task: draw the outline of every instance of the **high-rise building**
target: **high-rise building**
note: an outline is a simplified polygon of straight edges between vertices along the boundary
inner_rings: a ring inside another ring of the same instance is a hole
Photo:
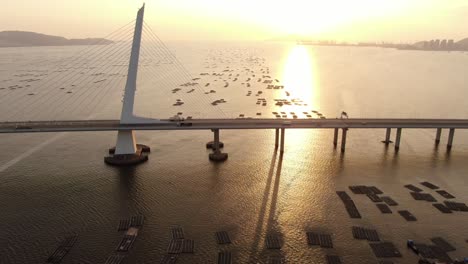
[[[447,40],[445,39],[441,41],[440,45],[440,49],[443,50],[447,50]]]
[[[449,39],[447,43],[447,48],[448,50],[452,50],[456,47],[454,45],[454,41],[453,39]]]
[[[422,48],[425,49],[429,49],[430,47],[430,42],[428,41],[424,41],[422,44]]]

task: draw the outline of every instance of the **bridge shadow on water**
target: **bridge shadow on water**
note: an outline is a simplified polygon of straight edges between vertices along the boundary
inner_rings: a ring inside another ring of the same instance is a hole
[[[131,211],[137,210],[138,212],[138,208],[135,208],[138,204],[136,195],[138,191],[135,186],[136,180],[137,179],[136,174],[136,166],[130,166],[128,167],[117,167],[116,170],[118,173],[118,195],[117,199],[120,207],[120,212],[121,216],[128,216],[135,213]]]
[[[265,187],[263,194],[263,198],[258,216],[258,218],[254,232],[254,236],[252,244],[248,263],[256,263],[258,257],[267,256],[266,245],[258,255],[259,248],[262,248],[261,242],[266,240],[262,239],[263,234],[267,235],[274,235],[283,238],[277,218],[277,212],[276,212],[281,175],[282,170],[283,154],[275,150],[271,160]],[[268,208],[270,193],[271,195],[271,199],[269,209]]]
[[[445,148],[445,151],[441,150],[440,149],[440,144],[435,144],[431,158],[432,166],[434,168],[440,165],[440,161],[444,161],[443,165],[447,166],[450,164],[451,160],[451,155],[453,150],[450,148]],[[442,156],[443,154],[443,158]]]

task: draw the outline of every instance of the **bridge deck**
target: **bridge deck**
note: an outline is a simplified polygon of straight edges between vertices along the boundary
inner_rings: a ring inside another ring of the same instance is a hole
[[[415,128],[419,129],[440,128],[468,129],[468,119],[195,119],[181,122],[162,120],[168,122],[164,123],[128,124],[120,124],[120,120],[73,120],[51,121],[8,122],[0,122],[0,133],[54,132],[93,131],[141,130],[195,130],[220,129],[248,129],[301,128],[319,129],[324,128],[357,128],[361,129],[382,128]]]

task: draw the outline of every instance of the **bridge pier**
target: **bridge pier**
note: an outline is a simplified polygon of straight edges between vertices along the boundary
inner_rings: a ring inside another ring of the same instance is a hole
[[[387,128],[386,130],[386,134],[384,142],[383,140],[382,143],[385,143],[387,145],[390,143],[392,143],[391,139],[390,141],[391,133],[391,128]]]
[[[213,153],[209,154],[209,159],[212,161],[219,162],[227,160],[228,156],[228,154],[226,153],[222,153],[220,150],[219,130],[220,129],[212,129],[212,130],[214,134],[213,149]]]
[[[449,133],[448,141],[447,146],[447,148],[449,151],[452,147],[454,136],[455,129],[454,128],[450,128]]]
[[[342,131],[341,149],[341,152],[344,153],[345,151],[346,144],[347,132],[348,128],[343,128]]]
[[[334,133],[333,144],[335,148],[336,148],[338,140],[338,136],[339,130],[338,128],[334,128]]]
[[[402,128],[397,128],[397,131],[395,143],[395,150],[398,151],[400,146],[401,136]]]
[[[281,128],[281,136],[280,149],[280,153],[283,153],[284,151],[285,135],[285,128]]]
[[[132,124],[144,121],[146,119],[137,117],[133,113],[138,69],[142,32],[143,28],[144,8],[144,4],[143,7],[139,9],[136,20],[132,45],[125,88],[120,121],[120,124]],[[149,152],[149,147],[142,145],[137,145],[136,142],[133,130],[118,130],[117,143],[114,151],[110,150],[110,155],[103,160],[108,164],[113,165],[133,165],[141,163],[149,159],[148,157],[142,153]]]
[[[116,147],[108,150],[110,155],[104,158],[105,163],[112,165],[123,166],[134,165],[142,163],[148,160],[147,152],[148,154],[151,150],[148,146],[140,144],[136,144],[135,136],[133,130],[126,130],[122,131],[118,131]]]
[[[435,143],[437,146],[440,142],[441,134],[442,130],[441,128],[437,128]]]
[[[206,148],[209,149],[213,149],[214,151],[214,141],[210,141],[206,143]],[[224,147],[224,143],[221,141],[219,141],[219,148],[223,148]]]
[[[279,130],[277,127],[275,130],[275,150],[278,149],[279,143]]]

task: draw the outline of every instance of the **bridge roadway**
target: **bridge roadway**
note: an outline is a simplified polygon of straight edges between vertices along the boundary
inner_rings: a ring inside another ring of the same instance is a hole
[[[51,121],[6,122],[0,122],[0,133],[20,133],[43,132],[70,132],[93,131],[143,130],[196,130],[219,129],[265,129],[290,128],[294,129],[305,128],[313,129],[340,128],[356,128],[360,129],[385,128],[403,128],[426,129],[444,128],[457,129],[468,129],[468,119],[385,119],[365,118],[359,119],[355,118],[345,119],[258,119],[241,118],[237,119],[198,119],[188,120],[180,122],[165,120],[168,123],[126,124],[120,124],[120,120],[73,120]]]

